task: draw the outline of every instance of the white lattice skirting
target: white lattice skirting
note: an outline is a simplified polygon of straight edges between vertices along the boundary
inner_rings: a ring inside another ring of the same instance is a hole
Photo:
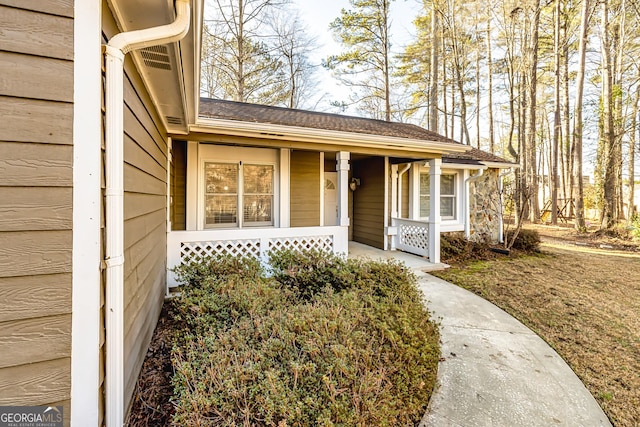
[[[348,250],[348,227],[311,227],[276,229],[209,230],[201,231],[185,231],[169,232],[167,242],[167,264],[168,270],[167,285],[169,289],[178,285],[171,270],[184,262],[198,261],[208,257],[222,256],[253,257],[266,262],[270,251],[277,250],[315,250],[346,254]]]
[[[393,219],[393,220],[398,230],[396,238],[396,247],[401,250],[423,256],[428,256],[429,246],[429,224],[424,222],[411,220],[399,219]]]

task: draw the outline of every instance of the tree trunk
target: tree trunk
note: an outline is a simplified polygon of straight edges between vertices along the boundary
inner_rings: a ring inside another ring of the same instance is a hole
[[[558,152],[561,126],[560,119],[560,61],[560,0],[556,0],[554,34],[554,113],[553,136],[550,161],[551,171],[550,177],[551,195],[551,221],[553,225],[557,225],[558,195]]]
[[[439,15],[437,10],[435,1],[432,1],[432,11],[431,28],[432,44],[430,52],[431,61],[430,62],[430,75],[429,98],[429,130],[436,132],[438,132],[438,82],[439,60],[440,40],[439,19]],[[446,94],[445,96],[445,105],[446,103]]]
[[[529,66],[529,91],[527,115],[527,147],[529,154],[529,158],[530,188],[531,202],[530,221],[537,222],[540,217],[540,211],[538,195],[539,184],[536,169],[536,114],[537,82],[538,49],[539,41],[539,28],[541,9],[540,4],[540,0],[536,0],[534,4],[534,18],[531,30],[531,40],[529,48],[529,52],[531,60]]]
[[[638,114],[640,99],[640,90],[636,89],[634,102],[632,108],[632,119],[631,134],[629,140],[629,147],[628,170],[629,181],[628,208],[628,219],[631,220],[635,212],[634,206],[635,200],[634,201],[635,181],[635,169],[634,164],[635,160],[636,138],[638,131]]]
[[[582,159],[583,119],[582,118],[585,71],[587,41],[590,10],[590,0],[583,0],[580,32],[579,51],[579,64],[577,78],[577,83],[573,131],[573,144],[574,171],[576,184],[575,205],[576,210],[575,227],[578,231],[585,231],[586,227],[584,215],[584,191],[583,182]]]
[[[492,85],[493,71],[491,37],[491,14],[490,10],[487,14],[487,34],[486,38],[487,42],[487,49],[486,53],[487,57],[488,81],[488,89],[487,87],[488,95],[488,108],[489,142],[489,151],[494,154],[495,150],[494,120],[493,115],[493,83]]]
[[[601,226],[608,229],[614,226],[616,218],[616,176],[615,139],[613,117],[613,104],[611,50],[609,34],[608,5],[606,1],[602,3],[602,28],[601,37],[602,59],[602,80],[603,84],[602,91],[602,129],[603,134],[600,142],[602,145],[604,186],[604,199],[603,210],[601,216]]]

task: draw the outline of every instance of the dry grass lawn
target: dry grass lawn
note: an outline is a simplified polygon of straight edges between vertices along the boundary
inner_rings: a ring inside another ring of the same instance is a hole
[[[457,266],[437,274],[442,278],[472,291],[501,307],[527,325],[544,339],[566,360],[600,404],[615,426],[640,427],[640,253],[606,251],[555,242],[543,244],[541,255],[518,258],[504,258],[488,261],[479,261],[463,266]]]

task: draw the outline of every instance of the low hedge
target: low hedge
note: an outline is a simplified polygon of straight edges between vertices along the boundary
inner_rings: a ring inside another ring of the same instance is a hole
[[[181,267],[176,271],[185,285],[180,295],[173,302],[177,316],[184,326],[177,337],[173,352],[175,413],[173,425],[348,426],[377,426],[416,425],[422,417],[434,387],[439,354],[437,326],[430,319],[412,273],[399,264],[349,260],[319,252],[279,252],[272,256],[268,275],[256,261],[219,258]]]

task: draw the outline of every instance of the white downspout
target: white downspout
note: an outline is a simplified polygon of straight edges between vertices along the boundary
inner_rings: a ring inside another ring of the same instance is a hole
[[[124,159],[123,138],[123,92],[124,54],[136,49],[179,41],[187,34],[190,22],[190,0],[176,0],[176,20],[171,24],[148,29],[117,34],[107,43],[105,51],[106,68],[105,97],[105,123],[106,215],[106,228],[105,255],[106,267],[106,395],[106,427],[121,427],[124,422],[124,258],[124,212],[123,163]]]
[[[465,234],[465,238],[468,239],[470,238],[470,189],[469,184],[476,181],[483,176],[485,168],[483,168],[478,170],[478,174],[469,177],[465,180],[465,184],[464,188],[465,192],[465,220],[464,224]]]

